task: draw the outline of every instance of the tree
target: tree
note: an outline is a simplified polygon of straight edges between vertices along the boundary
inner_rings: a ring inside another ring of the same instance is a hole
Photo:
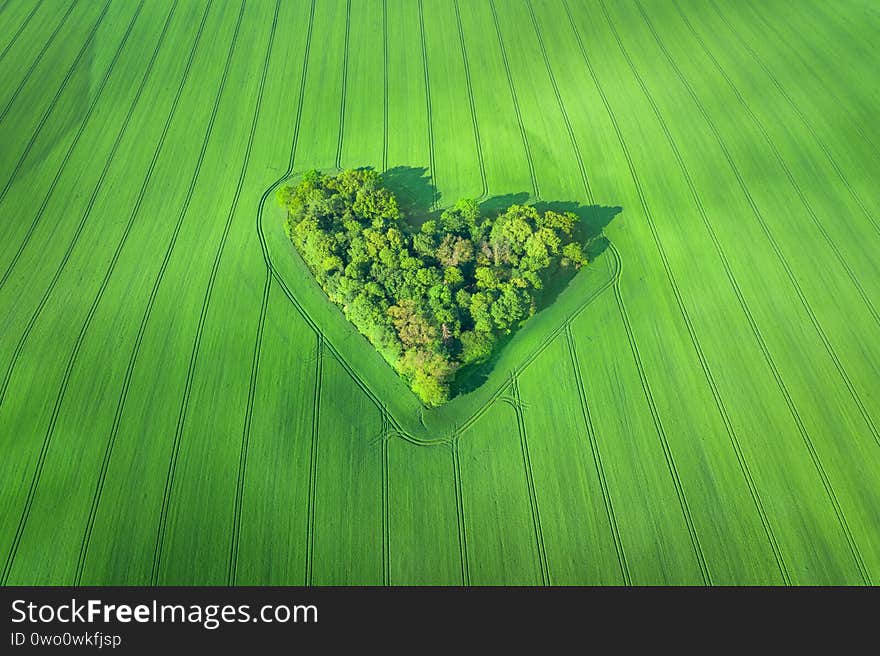
[[[566,266],[570,265],[579,268],[583,265],[588,263],[588,260],[580,244],[574,242],[570,242],[563,247],[562,252],[562,264]]]
[[[443,238],[436,250],[435,256],[443,266],[456,266],[469,262],[473,259],[474,251],[472,242],[470,240],[454,234],[447,234]]]
[[[470,364],[481,363],[487,361],[491,355],[496,341],[495,337],[491,333],[475,331],[466,331],[461,334],[460,340],[461,346],[461,351],[460,358],[463,364]]]
[[[405,348],[416,347],[430,347],[438,341],[439,337],[438,331],[419,310],[415,301],[409,300],[401,300],[395,305],[389,306],[387,313],[398,334],[400,340]]]
[[[534,313],[537,294],[549,272],[558,266],[578,268],[588,261],[582,247],[572,238],[578,217],[572,213],[540,212],[532,206],[514,205],[493,217],[483,217],[475,200],[463,199],[411,232],[393,194],[382,187],[379,175],[371,169],[351,169],[332,176],[315,171],[306,172],[297,185],[282,187],[275,195],[286,211],[285,231],[330,300],[339,305],[347,318],[406,380],[423,403],[432,407],[448,400],[456,371],[463,365],[488,361],[502,334],[509,333]]]

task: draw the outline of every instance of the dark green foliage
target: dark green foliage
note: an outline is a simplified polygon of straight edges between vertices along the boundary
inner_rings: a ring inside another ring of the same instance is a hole
[[[395,196],[382,186],[379,174],[369,169],[355,169],[332,176],[310,170],[296,186],[280,188],[277,199],[288,210],[286,228],[290,238],[330,299],[341,307],[346,316],[408,382],[425,405],[438,406],[448,400],[455,373],[463,365],[486,362],[501,336],[509,333],[535,312],[537,295],[553,267],[579,267],[588,261],[580,244],[572,240],[577,216],[571,212],[539,211],[530,206],[513,205],[494,217],[483,217],[476,201],[463,199],[436,218],[425,221],[416,233],[408,233]]]

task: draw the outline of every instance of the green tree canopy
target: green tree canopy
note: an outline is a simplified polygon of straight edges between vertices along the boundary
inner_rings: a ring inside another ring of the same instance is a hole
[[[402,226],[406,225],[395,196],[381,185],[381,175],[370,169],[350,169],[333,176],[310,170],[296,185],[279,188],[278,200],[287,211],[286,229],[289,237],[329,298],[407,381],[425,405],[436,406],[448,401],[456,372],[460,367],[488,361],[500,337],[513,331],[535,312],[537,294],[555,267],[578,268],[588,262],[583,249],[572,237],[578,218],[574,213],[542,212],[528,205],[513,205],[494,216],[482,216],[476,200],[462,199],[433,219],[424,222],[416,233],[407,232]]]

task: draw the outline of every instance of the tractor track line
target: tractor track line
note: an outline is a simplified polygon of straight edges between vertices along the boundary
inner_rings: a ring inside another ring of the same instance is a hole
[[[262,195],[257,213],[256,230],[266,268],[267,276],[272,276],[274,269],[262,225],[263,208],[270,195],[292,174],[298,144],[306,84],[314,21],[315,6],[316,0],[311,0],[311,5],[304,52],[294,129],[288,162],[287,169]],[[314,328],[313,322],[309,325]]]
[[[418,438],[403,430],[389,413],[394,435],[415,445],[430,446],[454,442],[460,433],[476,421],[507,389],[507,382],[499,386],[498,390],[460,426],[455,429],[453,433],[441,439],[427,440]],[[317,325],[290,289],[283,277],[275,266],[266,250],[267,263],[274,278],[289,301],[312,329],[318,334],[322,334]],[[611,278],[596,290],[575,309],[565,323],[571,321],[577,316],[605,290],[614,285],[619,276],[620,257],[611,245],[609,249],[614,257],[615,267]],[[354,381],[370,398],[377,407],[381,407],[381,403],[369,387],[359,376],[336,348],[327,340],[326,346]],[[545,350],[555,337],[565,328],[563,324],[546,337],[516,370],[520,372]],[[280,183],[289,176],[284,176],[263,194],[263,203]],[[265,243],[262,224],[262,213],[261,211],[258,226],[261,243]]]
[[[547,586],[552,585],[539,507],[534,479],[533,470],[528,447],[527,434],[523,412],[523,406],[520,394],[517,374],[512,373],[510,387],[514,397],[512,404],[517,421],[520,445],[533,523],[533,528],[539,560],[539,566],[541,571],[542,585]]]
[[[739,184],[741,189],[766,237],[780,262],[816,330],[836,365],[841,376],[847,381],[848,377],[843,370],[794,275],[788,263],[768,227],[757,205],[716,126],[688,82],[680,76],[680,80],[687,90],[713,134]],[[839,503],[800,415],[792,401],[790,407],[812,459],[825,487],[844,534],[863,579],[867,582],[870,578]]]
[[[495,0],[489,0],[490,7],[497,37],[505,69],[507,79],[524,148],[535,199],[539,200],[541,197],[537,180],[536,172],[527,135],[522,117],[509,62],[506,51],[494,1]]]
[[[592,299],[570,316],[563,326],[576,381],[581,409],[590,446],[600,483],[605,509],[615,546],[616,553],[623,580],[627,585],[631,585],[631,578],[604,471],[592,421],[586,400],[586,395],[580,371],[580,365],[575,349],[571,332],[571,324]],[[571,142],[587,197],[592,205],[595,201],[583,161],[582,155],[555,77],[531,0],[526,0],[532,24],[538,40],[544,62]],[[612,276],[610,283],[614,285],[619,284],[620,262],[615,250],[611,249],[617,259],[618,266]],[[557,338],[561,330],[556,330],[547,345]]]
[[[383,45],[383,138],[382,169],[383,173],[387,171],[388,149],[389,98],[388,85],[388,27],[387,0],[382,0],[382,23]]]
[[[39,0],[35,4],[33,8],[16,31],[1,53],[0,54],[0,62],[2,62],[21,34],[26,28],[35,14],[42,5],[45,0]]]
[[[312,0],[309,24],[307,34],[301,79],[298,105],[290,154],[287,169],[283,175],[272,184],[262,195],[257,215],[256,230],[266,268],[267,280],[276,279],[297,310],[307,322],[309,326],[316,334],[316,338],[320,338],[321,334],[316,325],[298,304],[292,301],[291,294],[276,271],[271,259],[262,224],[263,208],[269,197],[292,173],[298,141],[307,73],[312,30],[314,19],[315,0]],[[264,288],[263,306],[268,303],[268,296]],[[258,325],[258,331],[262,331],[263,327]]]
[[[346,33],[343,66],[343,84],[340,111],[339,132],[335,167],[338,173],[343,172],[342,159],[344,147],[346,105],[348,94],[348,71],[350,59],[350,32],[351,10],[351,0],[348,0],[346,19]],[[386,0],[383,0],[383,133],[382,167],[384,172],[387,153],[387,128],[388,116],[387,105],[388,101],[387,80],[387,44],[384,40],[386,38],[385,13]],[[381,412],[381,407],[376,406]],[[364,164],[360,162],[355,164]]]
[[[265,204],[269,197],[292,173],[298,144],[307,77],[316,3],[312,0],[307,28],[296,113],[287,168],[283,175],[264,192],[260,200],[256,220],[256,230],[266,270],[266,276],[261,303],[260,319],[255,340],[255,352],[261,351],[263,331],[268,309],[269,295],[272,280],[276,278],[289,299],[289,292],[274,270],[262,225],[263,212]],[[312,488],[314,460],[317,437],[318,410],[314,409],[310,458],[309,509],[306,530],[306,557],[304,581],[307,585],[311,579],[312,520],[311,515],[313,507]],[[252,365],[251,378],[246,409],[246,418],[243,431],[243,441],[249,441],[253,423],[247,418],[252,416],[255,399],[256,380],[258,375],[260,361],[258,355]],[[310,319],[304,317],[315,333],[317,344],[315,394],[316,404],[321,399],[319,393],[323,354],[323,336]],[[236,562],[231,568],[237,568],[237,551],[234,555]],[[240,474],[240,480],[244,481],[244,474]]]
[[[75,230],[72,238],[53,277],[31,317],[16,347],[0,388],[0,407],[2,407],[14,368],[20,356],[28,337],[62,274],[70,257],[78,242],[80,236],[106,179],[108,173],[145,86],[151,69],[147,73],[143,78],[132,103],[120,129],[81,219]]]
[[[491,7],[502,58],[507,74],[509,87],[516,112],[533,183],[533,191],[536,200],[541,200],[533,162],[531,158],[528,142],[512,79],[509,62],[507,58],[500,26],[493,2]],[[560,326],[549,334],[522,363],[513,370],[517,376],[545,350],[565,327],[569,323],[590,303],[613,282],[613,278],[619,274],[619,270],[612,273],[612,280],[595,292],[578,307],[572,313]],[[507,383],[501,385],[485,404],[479,408],[460,426],[456,428],[455,436],[459,435],[476,421],[499,398],[506,392]],[[580,160],[580,154],[577,149],[574,143],[576,157]],[[585,174],[583,178],[588,191],[589,187]],[[564,115],[566,109],[561,108]],[[619,257],[617,261],[619,266]]]
[[[470,586],[470,577],[465,514],[463,496],[463,489],[460,462],[460,452],[459,447],[460,439],[455,439],[452,443],[453,475],[456,504],[458,531],[459,535],[460,557],[462,584],[465,586]]]
[[[433,167],[432,166],[432,168],[433,168]]]
[[[589,199],[593,202],[593,195],[579,146],[560,92],[546,49],[543,37],[536,18],[531,0],[525,0],[528,9],[531,21],[535,31],[548,74],[569,138],[571,142],[581,178]]]
[[[340,112],[337,147],[335,162],[336,168],[341,170],[341,162],[345,122],[345,110],[348,81],[348,73],[350,41],[351,0],[347,0],[346,7],[345,36],[344,43],[342,73],[342,85],[340,101]]]
[[[345,44],[343,54],[342,79],[342,90],[339,108],[339,132],[336,150],[336,171],[342,173],[342,153],[345,135],[345,107],[348,90],[348,72],[351,32],[351,0],[346,3],[345,30]],[[383,445],[387,440],[388,431],[385,425],[387,413],[383,404],[364,381],[358,376],[342,356],[329,342],[312,317],[305,317],[305,309],[297,304],[296,306],[317,333],[321,334],[322,343],[335,359],[346,371],[351,379],[365,394],[369,400],[382,415],[383,425]],[[383,580],[387,585],[388,571],[386,566],[385,541],[386,537],[384,519],[383,515]],[[383,93],[387,94],[387,76],[383,81]],[[314,545],[314,528],[309,542],[313,551]],[[309,564],[309,584],[311,584],[312,568]],[[387,112],[383,111],[383,128],[387,117]],[[317,464],[315,464],[315,476],[317,476]],[[386,502],[383,489],[383,505]],[[309,558],[310,564],[312,557],[310,553]],[[387,146],[387,135],[385,143]],[[385,462],[383,457],[383,468]],[[385,4],[383,0],[383,9]]]
[[[382,420],[381,457],[382,549],[382,575],[383,585],[390,585],[390,569],[388,513],[388,458],[387,447],[389,432],[388,416],[386,408],[335,349],[328,344],[325,336],[311,317],[306,319],[320,336],[321,348],[318,358],[320,370],[315,402],[316,414],[320,406],[320,396],[323,374],[322,354],[325,346],[339,364],[346,370],[353,382],[364,391],[368,399],[380,412]],[[310,454],[310,488],[307,539],[307,584],[311,586],[313,578],[315,527],[315,518],[314,511],[317,494],[317,462],[318,424],[317,419],[313,424],[313,435],[312,450]],[[343,71],[337,146],[335,165],[338,172],[342,172],[342,157],[344,144],[346,104],[348,92],[348,72],[350,55],[351,0],[348,0],[346,6],[346,22],[343,58]],[[383,130],[387,130],[387,73],[383,79]],[[383,43],[383,67],[387,72],[387,45]],[[383,135],[383,167],[387,144],[387,131]],[[383,40],[385,37],[385,1],[383,0]],[[297,305],[303,315],[306,311]]]
[[[327,347],[356,384],[361,388],[379,410],[387,413],[387,409],[365,382],[358,375],[337,349],[327,342]],[[430,153],[432,176],[434,171],[432,115],[426,48],[424,34],[424,22],[420,0],[420,22],[422,33],[423,62],[425,74]],[[402,430],[388,413],[388,417],[395,431],[388,431],[389,438],[392,432],[397,436],[414,444],[421,445],[441,444],[442,440],[434,441],[419,440]],[[487,185],[482,160],[482,153],[476,117],[472,112],[476,147],[480,158],[481,175],[483,183],[483,192],[481,199],[487,195]],[[317,333],[321,331],[298,301],[293,303]],[[463,34],[459,32],[469,92],[471,95],[470,76],[464,48]],[[387,136],[387,105],[386,103],[385,124],[385,137],[383,153],[387,154],[388,141]],[[384,47],[386,74],[384,82],[387,104],[387,41]],[[293,302],[293,294],[282,282],[286,295]],[[337,157],[336,168],[341,172],[341,163]],[[341,153],[342,131],[340,130],[340,142],[338,152]],[[431,206],[436,207],[436,184],[435,196]],[[456,1],[457,18],[460,28],[460,19],[458,15],[458,6]],[[471,105],[473,108],[473,96],[469,95]],[[278,277],[277,270],[272,272]],[[383,12],[386,4],[383,0]]]
[[[681,315],[684,321],[714,401],[751,496],[781,576],[784,582],[790,585],[790,579],[776,538],[766,514],[755,483],[745,459],[738,436],[702,346],[667,257],[651,214],[647,219],[654,240],[657,246]],[[603,12],[624,57],[635,79],[650,105],[664,133],[680,167],[696,204],[705,223],[707,223],[701,201],[682,157],[655,102],[624,45],[603,2]],[[643,194],[639,181],[639,194]],[[732,286],[737,284],[731,279]]]
[[[161,559],[173,491],[177,462],[188,411],[189,402],[194,382],[197,361],[203,334],[213,295],[213,291],[228,237],[241,194],[249,163],[260,113],[270,57],[277,24],[277,9],[275,19],[271,29],[261,75],[244,157],[233,197],[212,267],[204,297],[187,373],[187,377],[175,432],[173,452],[170,462],[159,523],[151,579],[153,585],[157,585],[161,568]],[[242,0],[242,14],[247,0]]]
[[[105,456],[105,462],[109,463],[117,437],[131,381],[144,337],[152,314],[152,310],[174,250],[198,180],[206,151],[212,136],[215,121],[230,69],[241,20],[242,13],[240,13],[227,56],[219,87],[207,126],[206,132],[186,196],[179,212],[178,217],[144,312],[128,364],[109,439]],[[106,470],[102,470],[102,479],[97,489],[103,489],[103,479],[106,475]],[[96,510],[100,498],[96,497],[94,504]]]
[[[271,276],[267,275],[263,287],[257,331],[253,353],[243,427],[234,504],[233,521],[227,577],[227,585],[231,586],[235,585],[240,539],[242,506],[247,467],[247,458],[252,425],[258,374],[262,348],[264,330],[272,281]],[[270,34],[266,68],[271,57],[281,1],[276,0],[272,30]]]
[[[636,336],[623,301],[622,290],[618,287],[616,291],[622,317],[632,349],[636,357],[637,365],[648,403],[655,421],[669,469],[674,482],[706,584],[711,586],[712,582],[705,556],[699,542],[695,525],[673,455],[648,379],[643,360],[638,350]],[[659,253],[669,282],[683,320],[699,357],[705,375],[707,371],[705,360],[694,329],[684,305],[680,290],[672,272],[667,256],[657,233],[652,212],[632,158],[621,132],[616,117],[612,117],[611,106],[607,103],[606,108],[618,134],[622,150],[625,155],[648,224]],[[599,0],[599,5],[614,38],[637,81],[641,81],[603,1]],[[713,379],[708,377],[709,385],[717,396],[717,389],[713,388]],[[605,100],[604,90],[601,95]]]
[[[559,327],[550,332],[514,370],[518,374],[523,373],[552,343],[565,328],[569,324],[573,321],[594,301],[606,290],[617,284],[620,273],[620,256],[613,247],[609,244],[609,252],[614,256],[615,266],[610,278],[597,289],[592,292],[581,304],[577,306]],[[460,433],[468,428],[481,416],[486,412],[491,404],[505,393],[507,389],[507,383],[499,385],[497,390],[486,404],[474,412],[458,429]]]
[[[275,279],[290,302],[310,327],[324,342],[324,348],[336,359],[353,381],[365,394],[380,413],[385,406],[368,385],[359,376],[336,348],[332,344],[314,320],[294,295],[272,263],[267,250],[265,254],[270,273]],[[262,244],[265,237],[262,231],[262,210],[258,216],[258,230]],[[274,187],[270,187],[264,194],[261,204],[262,207]],[[396,433],[402,434],[399,425],[391,419]]]
[[[19,173],[23,165],[41,132],[55,108],[89,46],[92,42],[111,5],[111,0],[107,0],[102,10],[61,82],[49,105],[40,118],[23,152],[20,156],[7,181],[0,192],[0,204],[2,202]],[[135,20],[139,14],[143,6],[143,0],[140,1],[135,12]],[[134,24],[133,19],[126,32],[126,38],[122,41],[124,43]]]
[[[161,549],[164,539],[164,532],[176,468],[176,464],[191,391],[195,372],[195,367],[202,335],[208,312],[214,284],[236,205],[240,195],[244,173],[240,177],[214,262],[206,291],[187,374],[187,380],[175,435],[175,443],[166,484],[166,493],[164,497],[156,548],[154,555],[153,582],[158,581],[158,571],[161,564]],[[257,104],[248,143],[243,169],[247,166],[260,107],[263,87],[261,83]],[[264,81],[268,60],[267,53],[262,80]]]
[[[356,385],[361,389],[377,409],[381,411],[382,403],[371,389],[358,375],[337,349],[333,346],[289,288],[283,278],[273,266],[271,271],[274,278],[290,302],[308,324],[324,341],[327,352],[334,357]],[[413,443],[420,444],[430,444],[439,443],[439,441],[422,441],[412,438]],[[393,422],[395,433],[403,434],[396,422]]]
[[[459,0],[454,0],[454,6],[461,50],[465,74],[469,103],[473,126],[474,138],[478,161],[482,185],[482,190],[480,196],[476,199],[478,202],[488,197],[488,186],[483,153],[477,118],[472,86],[472,81],[461,19],[460,11]]]
[[[456,441],[460,433],[474,423],[507,389],[507,383],[503,383],[497,391],[460,426],[455,429],[453,433],[441,439],[429,440],[418,438],[403,430],[389,412],[389,420],[392,424],[394,436],[418,446],[435,446],[447,443],[451,444]],[[278,283],[285,296],[316,334],[322,334],[318,326],[292,292],[269,258],[268,263],[271,275]],[[373,402],[380,409],[382,404],[369,387],[359,376],[336,348],[328,340],[325,346],[350,376],[352,380]],[[611,278],[581,303],[563,323],[567,324],[574,319],[603,292],[613,285],[619,276],[620,257],[612,247],[610,251],[614,257],[615,267]],[[562,324],[538,345],[515,371],[521,372],[536,359],[566,326]],[[289,176],[285,176],[263,194],[263,203],[280,182]],[[261,242],[265,240],[260,213],[258,229],[260,233]]]
[[[423,0],[418,0],[418,8],[420,28],[420,36],[425,84],[426,105],[429,149],[429,161],[433,190],[433,196],[430,209],[433,210],[437,208],[439,186],[436,181],[435,162],[432,107],[431,98],[428,59],[427,54],[426,37],[424,21]]]
[[[66,382],[63,382],[59,390],[59,394],[50,424],[50,432],[48,432],[40,454],[37,467],[22,517],[20,521],[19,526],[14,543],[7,560],[2,579],[2,584],[7,580],[11,567],[27,518],[39,480],[52,432],[51,430],[55,423],[66,386]],[[156,60],[153,59],[150,66],[142,79],[141,84],[134,100],[130,108],[122,127],[119,132],[110,157],[107,162],[98,185],[95,190],[84,217],[87,217],[103,181],[118,146],[121,141],[130,118],[135,108],[152,69],[152,63]],[[189,70],[189,66],[187,66],[180,83],[177,96],[173,102],[159,142],[156,148],[143,186],[132,216],[135,217],[140,200],[152,174],[155,163],[157,159],[171,120],[175,112],[177,103],[187,78],[187,74]],[[63,265],[66,261],[75,244],[76,236],[74,241],[69,247],[64,262],[58,271],[52,285],[44,297],[39,309],[43,307],[61,272]],[[81,332],[74,350],[74,357],[69,360],[67,369],[64,375],[63,381],[69,380],[70,373],[72,369],[72,364],[75,360],[75,356],[81,343],[81,339],[84,333]],[[14,365],[14,361],[10,367],[3,390],[0,394],[0,399],[5,391],[8,380]],[[37,314],[35,314],[30,324],[31,328],[36,319]],[[197,44],[201,33],[201,27],[195,42]],[[18,345],[23,346],[26,335]],[[87,324],[90,320],[93,309],[91,309]],[[154,51],[154,55],[158,54],[159,47]],[[191,53],[195,53],[195,44]],[[16,351],[20,354],[20,348]],[[192,58],[189,59],[191,64]]]
[[[513,369],[518,375],[523,373],[549,346],[564,329],[570,323],[606,290],[615,285],[619,275],[620,259],[616,251],[609,247],[609,251],[614,256],[616,265],[611,277],[600,287],[594,291],[563,321],[561,325],[549,333],[518,366]],[[504,395],[508,388],[508,382],[503,382],[489,398],[486,403],[474,411],[463,423],[456,427],[452,437],[457,438],[480,418],[490,408],[492,404]]]
[[[383,405],[382,410],[382,438],[381,442],[382,456],[382,520],[383,542],[382,546],[383,560],[383,585],[391,586],[390,563],[390,522],[389,499],[389,457],[388,448],[390,423],[389,423],[387,410]]]
[[[352,380],[364,393],[376,408],[381,412],[383,408],[383,403],[362,378],[358,375],[350,364],[344,359],[340,353],[325,336],[324,338],[328,350],[343,368]],[[399,428],[395,424],[395,429]]]
[[[573,338],[570,323],[566,325],[565,336],[579,398],[580,406],[597,475],[599,481],[605,509],[614,544],[623,584],[628,586],[633,584],[625,554],[602,461],[594,426],[588,404],[582,375],[582,371]]]
[[[236,577],[240,539],[242,507],[250,437],[252,428],[254,401],[256,393],[257,381],[257,373],[259,368],[265,323],[269,303],[261,301],[261,305],[249,379],[248,394],[244,423],[243,427],[234,504],[233,521],[227,576],[227,586],[234,586]],[[267,276],[263,286],[262,299],[268,299],[271,289],[272,278]]]
[[[313,585],[315,518],[317,483],[317,468],[318,446],[322,389],[323,383],[323,362],[325,355],[325,342],[323,334],[318,333],[316,365],[314,392],[310,454],[309,485],[306,540],[307,539],[305,584],[309,586]]]
[[[2,123],[13,104],[31,76],[36,67],[40,62],[73,11],[79,0],[73,0],[66,12],[36,57],[27,70],[24,77],[14,91],[11,98],[7,102],[0,114],[0,123]]]
[[[345,371],[355,385],[363,391],[365,395],[380,412],[384,406],[382,402],[348,362],[337,348],[333,346],[289,288],[283,278],[273,266],[272,275],[289,301],[317,335],[321,337],[324,343],[324,348]],[[425,440],[417,438],[404,431],[389,413],[388,417],[393,429],[388,432],[415,445],[424,446],[432,446],[451,442],[452,437],[435,440]]]
[[[650,385],[641,355],[638,350],[634,332],[624,302],[618,275],[615,279],[614,292],[634,357],[655,427],[681,508],[699,566],[704,584],[711,585],[712,581],[708,563],[702,548],[680,476]],[[644,211],[665,267],[673,291],[682,309],[679,291],[666,261],[666,256],[655,232],[653,218],[632,160],[619,127],[588,58],[579,32],[576,27],[567,2],[563,0],[563,4],[572,27],[582,56],[599,91],[616,133],[626,160]],[[542,46],[545,63],[551,76],[555,81],[537,21],[532,10],[532,22]],[[582,161],[579,151],[579,146],[571,129],[570,134],[572,148],[578,156],[578,160]],[[585,190],[592,204],[592,191],[585,175],[582,180]],[[689,322],[689,316],[682,315],[696,347],[695,335]],[[562,113],[567,117],[558,87],[554,84]],[[619,262],[619,257],[612,245],[612,249]],[[612,31],[617,35],[612,24]],[[623,48],[618,37],[618,44]]]

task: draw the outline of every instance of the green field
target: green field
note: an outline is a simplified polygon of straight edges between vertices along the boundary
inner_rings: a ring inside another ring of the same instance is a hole
[[[880,114],[876,42],[880,11],[874,2],[715,0],[0,0],[0,584],[535,584],[878,584],[880,576]],[[288,241],[273,190],[305,170],[363,167],[431,176],[430,204],[439,209],[461,198],[574,204],[602,220],[608,248],[506,344],[483,384],[437,409],[424,409],[406,385],[324,295]]]

